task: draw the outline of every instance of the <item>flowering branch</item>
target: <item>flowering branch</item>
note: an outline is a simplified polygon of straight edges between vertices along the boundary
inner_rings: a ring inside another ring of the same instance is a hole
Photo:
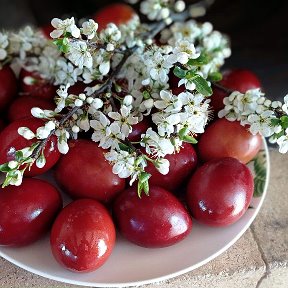
[[[54,100],[57,106],[54,111],[32,108],[32,116],[46,120],[46,124],[34,133],[26,127],[21,127],[17,133],[28,139],[37,139],[33,147],[27,147],[18,152],[16,160],[0,166],[0,170],[7,174],[5,185],[20,185],[24,171],[21,165],[25,164],[25,170],[35,162],[38,167],[45,165],[44,149],[51,136],[56,135],[58,150],[64,154],[70,149],[67,142],[70,137],[76,138],[80,131],[92,131],[91,139],[101,148],[106,149],[105,158],[111,163],[113,172],[122,178],[130,178],[130,184],[138,180],[138,192],[149,192],[148,180],[150,176],[145,170],[148,161],[154,164],[161,174],[169,173],[169,162],[165,157],[180,150],[184,142],[195,143],[194,135],[203,133],[210,114],[208,97],[212,94],[211,86],[218,87],[231,95],[224,100],[225,107],[218,115],[231,120],[239,120],[244,125],[249,124],[251,133],[260,133],[274,139],[281,146],[280,151],[288,150],[288,131],[287,98],[285,104],[268,101],[259,90],[248,91],[244,94],[227,89],[212,81],[219,78],[219,70],[231,53],[228,37],[214,30],[210,23],[199,23],[190,18],[193,8],[209,6],[212,1],[201,1],[186,9],[183,1],[145,0],[140,3],[140,10],[152,23],[141,23],[138,17],[123,25],[108,24],[106,28],[99,32],[97,23],[91,19],[83,23],[81,27],[77,26],[73,17],[63,20],[54,18],[51,25],[56,29],[51,33],[55,45],[51,47],[51,41],[36,37],[29,29],[12,35],[0,34],[0,61],[5,62],[9,56],[18,54],[21,64],[28,69],[39,73],[44,79],[51,80],[56,85],[61,85]],[[148,116],[154,124],[141,134],[137,143],[131,143],[128,136],[142,119]],[[79,81],[87,84],[85,91],[78,95],[68,94],[68,88]]]

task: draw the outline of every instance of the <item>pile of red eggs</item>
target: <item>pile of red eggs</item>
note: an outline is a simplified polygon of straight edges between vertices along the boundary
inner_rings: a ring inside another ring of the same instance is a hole
[[[206,225],[223,227],[234,223],[239,220],[246,211],[253,196],[253,177],[246,164],[255,157],[262,145],[261,135],[252,136],[240,123],[217,118],[217,112],[212,120],[203,135],[199,135],[198,144],[194,146],[185,142],[179,153],[166,156],[170,163],[170,172],[166,175],[160,174],[153,165],[149,163],[146,171],[151,174],[149,196],[143,193],[140,198],[137,193],[137,185],[130,187],[127,181],[112,173],[112,167],[104,158],[105,151],[92,141],[80,138],[69,142],[70,151],[62,157],[57,149],[57,140],[54,135],[48,142],[44,152],[47,164],[41,169],[34,166],[25,172],[22,186],[9,186],[0,190],[0,245],[17,247],[31,244],[50,231],[51,251],[58,262],[73,271],[84,272],[95,270],[103,264],[112,252],[116,239],[116,228],[128,240],[140,246],[152,248],[170,246],[184,239],[191,231],[194,220]],[[18,128],[24,126],[35,132],[38,127],[44,125],[42,120],[31,117],[31,108],[54,109],[53,99],[57,88],[36,74],[22,69],[17,79],[10,66],[4,66],[0,71],[0,108],[2,112],[0,140],[0,164],[13,160],[15,156],[15,151],[31,145],[36,140],[26,140],[18,134]],[[248,89],[261,86],[258,79],[252,72],[245,70],[234,70],[226,72],[220,84],[228,88],[244,92]],[[71,203],[63,208],[62,197],[58,189],[48,182],[33,177],[42,174],[51,169],[59,186],[71,199]],[[228,94],[215,87],[211,100],[212,110],[217,111],[223,108],[223,99]],[[149,128],[149,121],[145,120],[134,126],[130,139],[139,139],[140,135]],[[80,94],[85,88],[81,82],[70,88],[70,93]]]

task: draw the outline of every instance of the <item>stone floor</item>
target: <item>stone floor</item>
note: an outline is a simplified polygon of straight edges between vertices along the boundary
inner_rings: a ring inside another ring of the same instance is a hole
[[[271,149],[270,151],[271,159],[271,176],[267,196],[261,209],[255,221],[243,236],[230,248],[224,253],[205,265],[191,272],[166,281],[142,286],[144,288],[223,288],[284,288],[288,287],[288,199],[287,186],[288,164],[288,155],[283,156]],[[61,287],[70,288],[79,286],[66,284],[46,279],[23,270],[17,267],[3,259],[0,259],[0,287],[7,288],[40,287],[39,288]]]

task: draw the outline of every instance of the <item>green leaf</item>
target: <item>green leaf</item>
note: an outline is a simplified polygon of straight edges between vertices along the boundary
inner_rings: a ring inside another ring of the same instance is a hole
[[[201,76],[197,74],[196,73],[192,79],[191,77],[191,81],[196,85],[196,89],[199,93],[204,95],[205,96],[211,96],[212,94],[212,90],[210,86],[209,86],[207,81]]]
[[[58,49],[62,52],[66,54],[67,53],[69,52],[69,42],[68,38],[64,38],[66,37],[58,39],[57,39],[52,42],[56,45],[57,45]]]
[[[139,180],[137,180],[141,183],[145,183],[144,182],[148,181],[151,176],[152,175],[146,172],[141,172],[138,177]]]
[[[119,142],[118,145],[120,149],[121,150],[129,152],[130,150],[129,146],[123,143]]]
[[[253,196],[256,197],[261,197],[264,191],[266,180],[267,175],[266,174],[266,157],[264,153],[264,151],[260,151],[254,160],[254,170],[255,174],[254,179],[254,192]]]
[[[145,91],[142,92],[143,98],[146,100],[151,98],[150,93],[149,92],[145,90]]]
[[[149,183],[148,181],[151,176],[152,175],[144,171],[140,173],[138,177],[138,184],[137,189],[138,197],[141,198],[142,190],[148,197],[149,193]]]
[[[144,193],[148,196],[149,196],[149,182],[148,181],[149,180],[145,181],[142,185]]]
[[[210,73],[208,77],[208,80],[212,82],[216,82],[221,81],[223,77],[221,73],[219,72],[212,72],[214,73]]]
[[[185,78],[187,71],[188,70],[185,70],[177,66],[175,66],[173,72],[176,77],[181,78],[179,79]]]
[[[189,143],[193,144],[197,144],[198,142],[194,137],[187,135],[186,135],[180,140],[182,140]]]
[[[281,120],[281,126],[284,128],[282,129],[287,129],[288,127],[288,116],[283,116],[279,119]]]
[[[19,151],[16,151],[15,155],[15,159],[17,162],[21,162],[22,159],[23,161],[23,153],[20,149]]]
[[[0,166],[0,171],[6,173],[11,171],[11,168],[9,168],[8,163],[9,162],[5,163],[1,165]]]
[[[180,139],[184,139],[182,138],[187,134],[189,130],[188,131],[188,127],[182,127],[184,128],[180,129],[179,134]]]
[[[210,58],[206,53],[201,53],[201,54],[198,58],[194,59],[190,59],[187,64],[191,66],[200,66],[205,65],[209,63],[211,59]]]
[[[144,190],[144,192],[148,197],[149,195],[149,183],[150,182],[146,181],[142,183],[138,182],[137,193],[139,198],[141,198],[141,195]]]
[[[276,126],[281,124],[281,120],[277,118],[272,118],[271,121],[272,126]]]

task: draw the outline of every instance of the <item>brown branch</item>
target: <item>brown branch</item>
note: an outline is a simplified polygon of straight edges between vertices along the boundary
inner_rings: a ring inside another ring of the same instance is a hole
[[[213,86],[223,91],[223,92],[227,92],[225,93],[230,94],[235,91],[235,90],[228,88],[216,82],[213,82],[212,85]]]
[[[131,48],[126,50],[124,55],[120,62],[112,72],[109,77],[103,85],[90,96],[94,98],[102,94],[106,91],[110,91],[112,86],[113,80],[119,73],[127,60],[134,52],[134,51],[139,47],[135,46]],[[45,147],[50,138],[55,134],[56,130],[57,129],[52,129],[47,138],[43,139],[40,143],[34,150],[31,156],[31,158],[37,159],[39,155],[39,154]],[[64,125],[66,121],[67,121],[82,107],[74,106],[68,113],[62,117],[60,121],[58,126],[60,127]]]
[[[102,94],[106,91],[111,91],[112,86],[114,78],[118,75],[129,57],[140,47],[136,45],[131,48],[121,51],[123,55],[122,59],[116,67],[112,72],[104,84],[97,90],[89,96],[94,98]],[[187,9],[181,13],[173,13],[170,17],[172,20],[172,22],[183,21],[187,20],[190,16],[189,10],[190,8],[202,6],[204,7],[209,6],[215,1],[213,0],[203,0],[191,5]],[[150,31],[146,32],[141,35],[142,39],[153,38],[164,29],[168,25],[164,20],[159,21],[149,24]],[[55,134],[56,130],[57,129],[53,129],[49,134],[47,138],[43,139],[33,152],[31,158],[37,159],[40,153],[45,147],[50,138]],[[73,114],[77,112],[81,107],[76,106],[68,112],[59,122],[59,127],[63,126],[67,120],[68,121],[71,118]],[[87,43],[94,48],[105,48],[105,45],[99,45],[95,43]],[[115,51],[116,53],[119,51]]]

